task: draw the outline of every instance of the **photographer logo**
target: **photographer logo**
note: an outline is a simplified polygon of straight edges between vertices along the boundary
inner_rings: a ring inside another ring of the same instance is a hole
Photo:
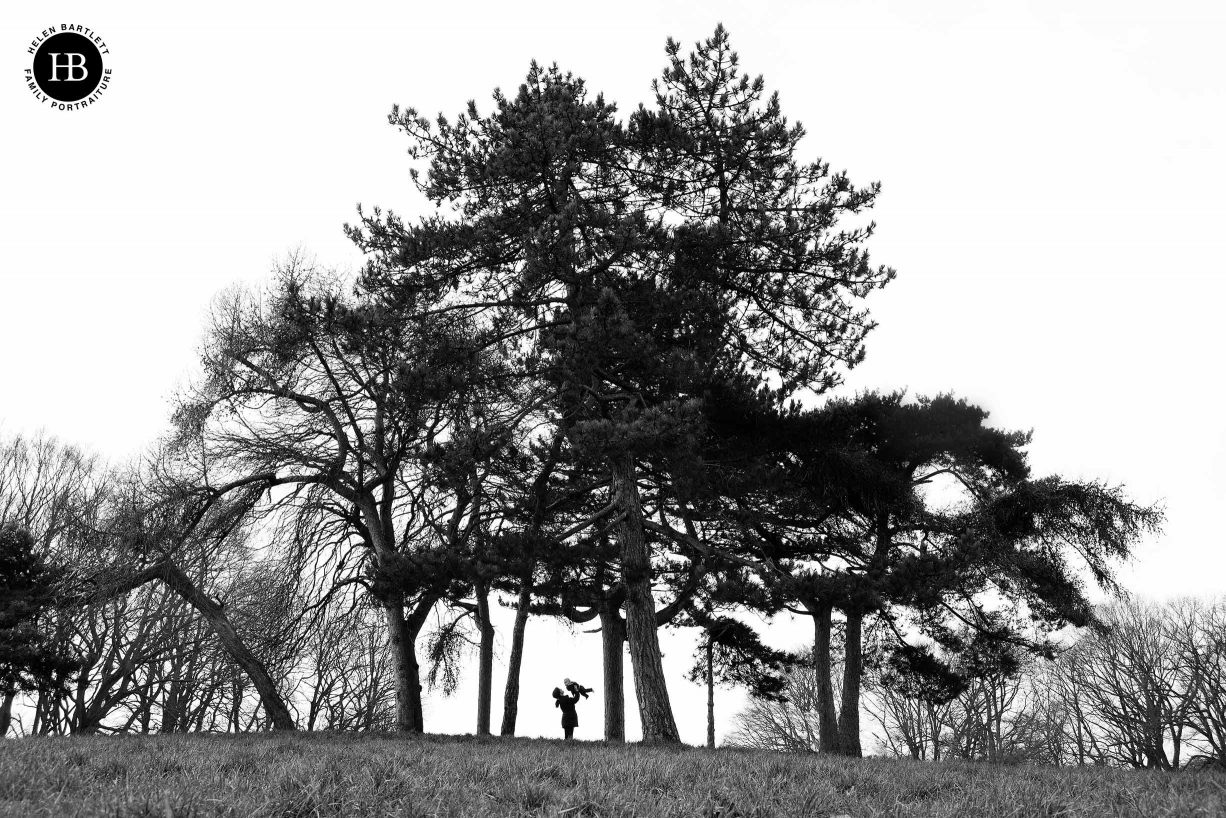
[[[26,84],[37,100],[55,110],[77,110],[94,104],[107,89],[111,79],[112,69],[106,67],[104,59],[110,52],[106,42],[93,29],[73,24],[62,24],[42,30],[32,39],[27,51],[33,57],[31,67],[25,69]]]

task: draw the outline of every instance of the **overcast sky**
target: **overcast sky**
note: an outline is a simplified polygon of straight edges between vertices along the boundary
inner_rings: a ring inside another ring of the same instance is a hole
[[[1124,483],[1135,500],[1166,504],[1166,533],[1144,544],[1121,575],[1129,589],[1147,596],[1221,593],[1226,565],[1220,523],[1226,492],[1226,446],[1223,442],[1223,234],[1226,217],[1226,5],[1215,2],[851,2],[758,2],[232,3],[164,4],[111,1],[4,5],[0,18],[6,80],[0,88],[0,432],[45,430],[119,461],[139,451],[165,428],[168,399],[191,367],[207,303],[233,282],[262,282],[275,259],[300,246],[325,265],[351,271],[361,260],[340,230],[360,202],[412,214],[425,212],[409,181],[405,139],[385,122],[392,103],[454,115],[472,98],[487,112],[492,88],[516,89],[532,60],[560,63],[628,112],[649,97],[670,34],[688,47],[723,21],[746,70],[780,93],[784,113],[808,128],[802,158],[823,158],[861,184],[882,181],[872,258],[898,269],[898,280],[868,302],[880,326],[868,339],[868,357],[840,390],[907,388],[912,395],[952,391],[990,409],[994,425],[1035,430],[1030,452],[1035,471]],[[29,43],[42,29],[67,23],[89,26],[106,40],[113,80],[96,105],[60,113],[38,102],[24,85]],[[523,735],[561,735],[548,691],[565,676],[600,686],[600,638],[535,620],[530,624],[520,722]],[[692,645],[686,637],[665,637],[665,667],[683,740],[703,741],[706,697],[682,678]],[[431,696],[426,728],[449,733],[473,730],[473,689],[465,685],[452,701]],[[579,738],[601,737],[599,694],[580,708]],[[792,648],[811,631],[781,622],[771,640]],[[627,736],[637,737],[638,723],[627,661]],[[741,705],[741,694],[718,695],[722,718]],[[504,675],[495,675],[497,726]]]

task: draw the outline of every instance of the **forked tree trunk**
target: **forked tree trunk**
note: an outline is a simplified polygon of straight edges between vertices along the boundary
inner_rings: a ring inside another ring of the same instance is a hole
[[[419,600],[413,607],[411,613],[407,618],[407,658],[408,668],[406,673],[407,679],[410,720],[413,732],[424,732],[424,718],[422,700],[422,686],[420,680],[420,668],[416,653],[416,641],[420,634],[430,613],[438,601],[438,596],[428,596]]]
[[[478,688],[477,736],[486,736],[491,734],[492,679],[494,638],[495,632],[490,617],[488,590],[483,584],[478,583],[476,595],[480,633]]]
[[[506,684],[504,694],[504,706],[500,734],[504,736],[514,736],[516,728],[521,671],[525,633],[531,599],[531,579],[522,579],[513,629]]]
[[[49,706],[49,697],[45,690],[39,690],[36,695],[32,724],[30,734],[35,735],[45,735],[49,733],[50,729]]]
[[[296,730],[296,725],[265,666],[251,651],[235,630],[221,606],[204,594],[175,563],[167,561],[162,571],[162,576],[167,585],[200,612],[229,655],[243,670],[256,688],[270,725],[273,730]]]
[[[813,655],[817,692],[819,751],[823,753],[837,753],[839,749],[838,724],[833,692],[831,650],[832,604],[818,602],[807,606],[814,617],[815,629],[814,656]]]
[[[626,628],[618,608],[606,603],[600,611],[603,657],[603,695],[604,705],[605,741],[625,742],[624,664],[623,653],[626,636]]]
[[[863,615],[860,611],[850,610],[846,613],[846,632],[841,706],[839,717],[839,751],[843,756],[862,757],[860,737],[860,693],[862,673],[862,623]]]
[[[622,517],[618,525],[622,577],[626,592],[626,628],[644,741],[679,742],[679,735],[672,712],[660,652],[651,583],[650,553],[644,534],[643,519],[633,461],[629,455],[619,455],[610,459],[612,490]]]

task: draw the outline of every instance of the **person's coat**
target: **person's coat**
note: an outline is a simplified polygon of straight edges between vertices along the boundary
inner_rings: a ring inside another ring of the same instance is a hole
[[[575,706],[581,697],[577,694],[571,696],[567,696],[560,693],[560,691],[555,691],[555,706],[562,709],[562,728],[573,728],[578,726],[577,712]]]

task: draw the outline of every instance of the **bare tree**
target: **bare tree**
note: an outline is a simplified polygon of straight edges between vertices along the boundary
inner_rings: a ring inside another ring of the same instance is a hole
[[[472,326],[443,312],[412,317],[413,309],[396,310],[370,299],[345,299],[340,283],[291,258],[266,298],[233,291],[217,301],[202,356],[204,375],[181,401],[174,418],[182,440],[196,440],[210,479],[224,472],[228,486],[255,485],[274,491],[269,500],[293,514],[329,520],[331,536],[302,535],[294,543],[303,570],[322,562],[336,571],[325,595],[347,584],[363,584],[383,605],[397,683],[397,729],[423,730],[416,640],[433,606],[448,595],[463,569],[455,560],[471,538],[483,530],[482,466],[465,458],[506,432],[526,411],[504,418],[497,400],[484,400],[480,383],[488,356],[471,339]],[[474,426],[464,424],[483,412],[479,435],[465,437]]]
[[[32,436],[17,435],[10,438],[0,437],[0,524],[15,523],[31,533],[40,548],[49,549],[64,530],[81,517],[90,514],[103,497],[106,483],[104,471],[95,457],[44,432],[39,432]]]
[[[883,682],[879,674],[871,673],[866,678],[864,705],[866,711],[877,724],[878,730],[873,734],[880,748],[890,755],[898,757],[908,756],[917,760],[941,760],[942,731],[949,718],[950,703],[946,701],[935,701],[891,680]]]
[[[107,490],[107,475],[94,457],[41,431],[31,436],[0,436],[0,526],[15,525],[32,537],[36,554],[52,563],[61,564],[66,561],[58,552],[63,533],[79,520],[94,515]],[[2,690],[0,694],[0,738],[6,734],[13,722],[13,707],[18,695],[16,690]]]
[[[1188,743],[1199,750],[1203,760],[1220,767],[1226,767],[1226,601],[1220,599],[1209,602],[1185,600],[1170,605],[1169,626],[1177,646],[1179,658],[1177,674],[1180,686],[1188,694],[1189,702],[1184,712],[1186,726],[1194,733]]]
[[[275,677],[286,656],[276,651],[280,606],[267,600],[270,574],[250,565],[245,526],[246,506],[236,494],[223,503],[198,504],[146,475],[133,475],[111,478],[109,493],[89,517],[81,514],[55,538],[54,552],[71,570],[55,618],[56,637],[80,660],[80,668],[59,687],[38,692],[31,729],[37,732],[187,731],[217,724],[211,710],[227,697],[223,683],[233,662],[253,681],[272,726],[294,729]]]
[[[992,672],[973,679],[965,691],[942,710],[942,729],[939,738],[947,756],[993,762],[1040,761],[1047,747],[1037,740],[1036,722],[1032,708],[1030,677],[1024,667],[1014,672]]]
[[[391,652],[383,629],[377,619],[378,610],[357,600],[331,605],[310,623],[303,659],[303,674],[299,688],[305,706],[304,725],[307,730],[376,730],[393,728],[395,723],[395,687],[391,672]]]
[[[1076,699],[1070,702],[1084,718],[1087,730],[1086,755],[1098,762],[1142,768],[1179,769],[1189,733],[1187,725],[1194,702],[1193,691],[1184,682],[1180,649],[1164,614],[1156,605],[1124,600],[1106,607],[1100,615],[1108,630],[1085,637],[1062,667],[1065,678],[1061,688],[1075,693]]]
[[[86,604],[120,596],[151,582],[161,583],[190,605],[202,617],[231,658],[249,678],[259,696],[270,726],[284,731],[296,728],[267,660],[253,647],[252,636],[274,645],[279,640],[265,628],[247,630],[246,639],[231,615],[243,606],[226,607],[224,590],[229,582],[239,582],[251,562],[250,531],[252,511],[266,487],[250,480],[215,488],[176,458],[174,448],[161,446],[143,471],[129,474],[114,494],[101,525],[83,530],[81,553],[93,565],[79,572],[83,583],[75,601]]]
[[[798,663],[783,671],[786,682],[783,700],[751,699],[747,707],[733,717],[733,730],[725,739],[724,746],[756,748],[792,752],[819,752],[821,745],[819,731],[821,695],[820,686],[823,680],[813,664],[812,657],[802,655]],[[839,695],[838,682],[840,676],[836,673],[834,677],[835,695]]]

